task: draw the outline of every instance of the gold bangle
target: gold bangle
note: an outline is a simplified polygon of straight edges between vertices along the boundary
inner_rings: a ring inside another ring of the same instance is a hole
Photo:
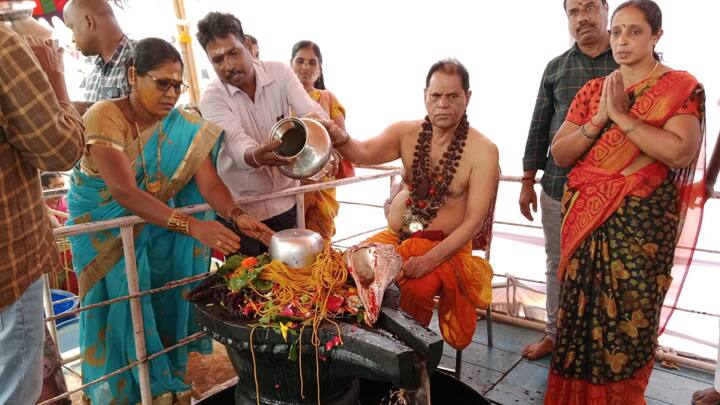
[[[176,210],[173,210],[171,215],[168,219],[167,224],[168,229],[175,232],[178,232],[185,235],[190,235],[190,217]]]
[[[585,128],[585,124],[584,124],[580,126],[580,132],[582,136],[590,140],[596,140],[600,135],[601,134],[595,135],[593,135],[588,132],[587,131]]]
[[[623,132],[626,136],[627,135],[641,125],[643,122],[641,118],[637,118],[631,125],[628,129],[624,129]]]

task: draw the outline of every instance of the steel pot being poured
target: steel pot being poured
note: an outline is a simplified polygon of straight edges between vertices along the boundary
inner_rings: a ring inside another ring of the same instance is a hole
[[[279,170],[286,176],[295,179],[304,179],[317,180],[330,173],[334,163],[331,158],[332,147],[330,138],[324,126],[318,121],[308,118],[297,118],[292,117],[282,119],[273,126],[270,132],[270,140],[281,140],[282,144],[273,152],[280,157],[293,158],[288,165],[279,166]]]

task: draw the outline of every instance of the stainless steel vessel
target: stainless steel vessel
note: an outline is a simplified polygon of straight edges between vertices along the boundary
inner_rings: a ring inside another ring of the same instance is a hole
[[[324,244],[322,237],[316,232],[306,229],[289,229],[278,232],[271,237],[269,248],[269,254],[270,258],[279,260],[291,268],[303,268],[311,265],[316,259],[319,253],[323,252]]]
[[[279,170],[286,176],[295,179],[307,179],[316,180],[325,175],[332,166],[330,161],[332,147],[330,138],[324,126],[318,121],[308,118],[296,118],[292,117],[282,119],[275,124],[270,132],[270,140],[281,140],[283,144],[274,151],[277,156],[293,158],[290,164],[279,166]]]

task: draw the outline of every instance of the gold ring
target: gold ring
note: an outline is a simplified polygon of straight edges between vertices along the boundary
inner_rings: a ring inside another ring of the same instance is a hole
[[[216,246],[220,247],[222,244],[222,242],[221,241],[217,241],[216,244]]]

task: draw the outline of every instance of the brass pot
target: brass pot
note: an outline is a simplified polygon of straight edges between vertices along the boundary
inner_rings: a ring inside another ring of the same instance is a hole
[[[326,129],[320,122],[309,118],[297,118],[291,117],[282,119],[275,124],[270,131],[270,140],[281,140],[282,144],[273,152],[278,156],[292,159],[291,163],[278,167],[285,176],[295,179],[307,179],[316,180],[327,174],[332,169],[331,155],[332,147],[330,138]]]
[[[324,250],[324,243],[322,237],[317,233],[311,230],[295,228],[277,232],[271,238],[269,246],[269,254],[270,258],[279,260],[291,268],[302,268],[307,267],[314,263],[317,257]]]

